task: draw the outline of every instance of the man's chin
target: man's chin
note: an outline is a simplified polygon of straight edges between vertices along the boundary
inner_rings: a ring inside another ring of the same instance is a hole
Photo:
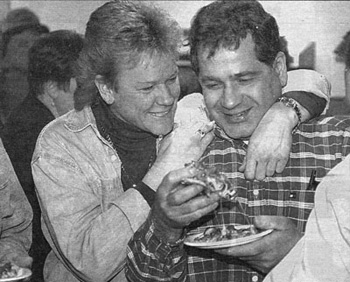
[[[250,137],[252,133],[250,131],[242,130],[226,130],[224,129],[225,134],[229,137],[233,139],[236,139],[249,140]]]

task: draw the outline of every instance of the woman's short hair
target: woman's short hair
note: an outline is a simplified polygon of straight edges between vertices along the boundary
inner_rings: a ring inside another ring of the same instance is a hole
[[[258,60],[268,65],[272,65],[278,52],[281,51],[279,31],[275,18],[265,11],[260,3],[254,0],[236,0],[234,1],[219,1],[213,2],[199,10],[192,21],[189,37],[191,60],[194,69],[198,74],[198,54],[199,50],[207,50],[209,57],[213,56],[218,49],[223,48],[235,50],[239,48],[241,41],[246,38],[250,33],[255,44],[255,52]]]
[[[69,88],[70,79],[74,77],[74,66],[79,56],[79,54],[83,47],[83,37],[75,32],[67,30],[57,30],[45,35],[37,40],[29,50],[28,79],[30,94],[36,96],[42,94],[44,90],[43,87],[46,82],[51,81],[56,82],[58,87],[61,89],[68,90]]]
[[[139,2],[123,1],[117,1],[107,2],[92,13],[86,27],[85,38],[85,45],[78,60],[77,69],[77,89],[74,97],[76,110],[81,110],[84,106],[89,105],[94,101],[98,94],[98,91],[95,85],[95,79],[97,75],[101,75],[105,80],[105,82],[115,89],[118,87],[116,79],[119,70],[123,67],[135,67],[143,54],[170,54],[177,56],[178,51],[181,44],[181,32],[177,22],[170,18],[165,12],[154,6],[150,6]]]

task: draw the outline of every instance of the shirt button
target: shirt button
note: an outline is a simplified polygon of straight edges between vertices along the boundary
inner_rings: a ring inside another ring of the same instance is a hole
[[[259,190],[258,189],[254,189],[253,191],[253,195],[256,196],[260,195],[259,194]]]
[[[258,280],[258,276],[254,275],[252,278],[252,280],[253,282],[257,282]]]
[[[117,160],[117,157],[114,155],[111,156],[111,161],[113,162]]]

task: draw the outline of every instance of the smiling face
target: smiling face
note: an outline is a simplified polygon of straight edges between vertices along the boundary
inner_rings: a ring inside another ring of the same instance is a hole
[[[159,135],[164,135],[172,131],[177,101],[180,93],[180,88],[178,80],[178,69],[175,60],[172,56],[155,54],[151,56],[144,54],[141,58],[140,62],[133,68],[122,68],[119,72],[116,79],[117,89],[113,93],[114,101],[110,106],[113,113],[122,120],[152,134]]]
[[[236,50],[231,50],[222,48],[217,50],[213,56],[208,59],[208,49],[200,50],[198,55],[199,79],[202,87],[206,105],[210,115],[229,137],[236,139],[242,139],[249,138],[266,112],[281,94],[281,89],[285,84],[287,79],[284,54],[280,52],[276,57],[275,61],[272,67],[260,62],[256,57],[254,49],[255,44],[252,39],[251,35],[248,34],[247,38],[241,41],[240,47]]]

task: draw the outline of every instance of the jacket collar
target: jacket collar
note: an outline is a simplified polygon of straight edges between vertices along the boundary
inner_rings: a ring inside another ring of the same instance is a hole
[[[83,108],[83,110],[79,111],[73,110],[68,113],[65,120],[65,125],[67,129],[73,132],[76,132],[81,131],[87,127],[90,126],[97,130],[96,121],[90,106],[88,106]]]

